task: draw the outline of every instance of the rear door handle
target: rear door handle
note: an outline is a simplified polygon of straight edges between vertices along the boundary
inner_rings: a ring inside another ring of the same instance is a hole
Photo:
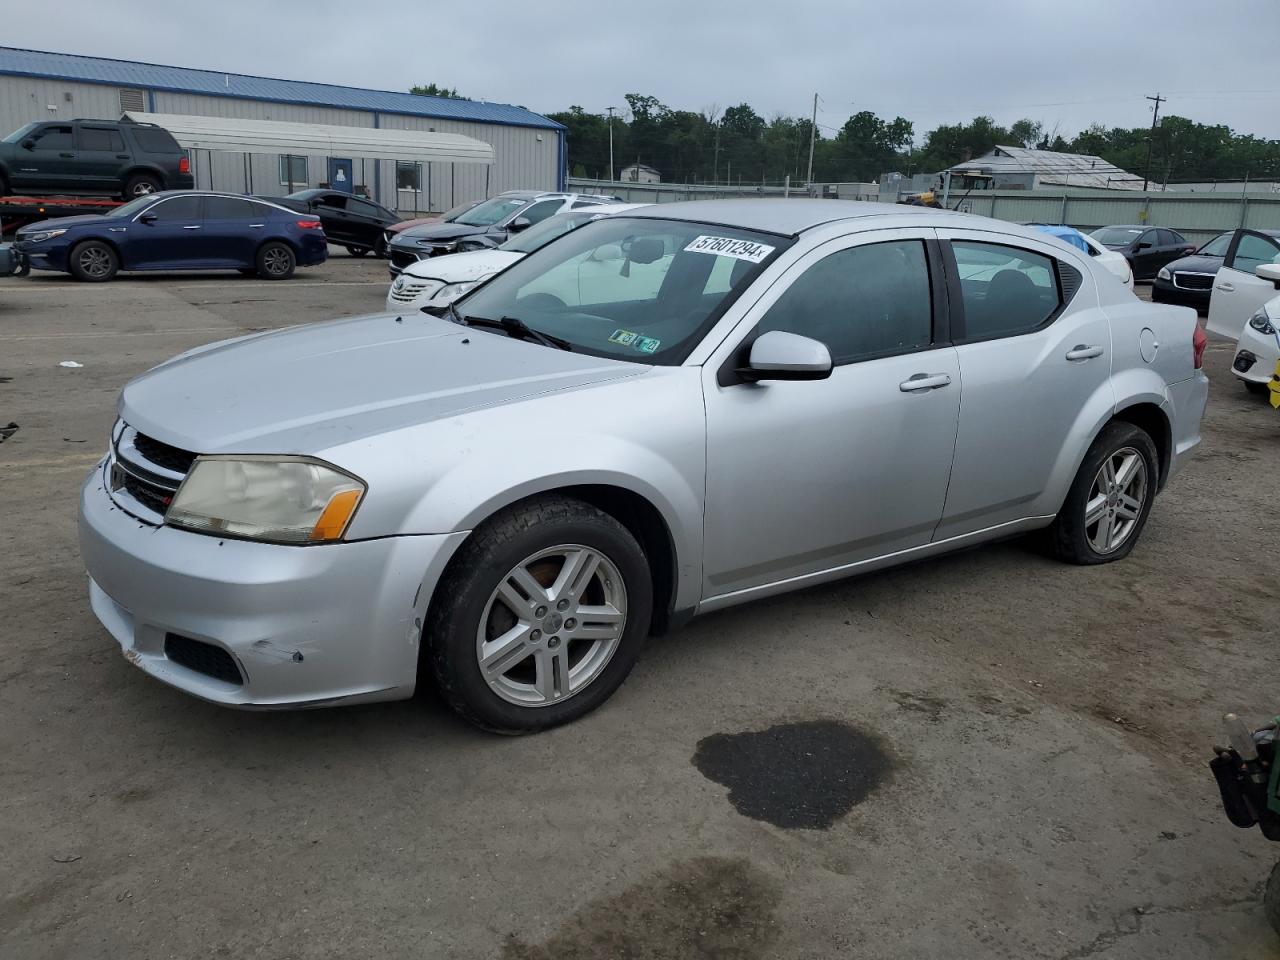
[[[123,160],[127,160],[131,158],[129,154],[117,154],[115,158]]]
[[[188,230],[197,230],[201,229],[201,225],[186,225],[181,229]]]
[[[919,373],[900,383],[899,388],[901,392],[914,392],[925,391],[944,387],[951,384],[951,376],[944,374],[933,374]]]
[[[75,157],[75,153],[61,152],[58,157],[63,158],[72,159]]]
[[[1084,361],[1101,356],[1103,353],[1103,347],[1094,345],[1085,345],[1081,344],[1076,346],[1071,350],[1067,352],[1065,356],[1068,361]]]
[[[1234,292],[1234,285],[1229,282],[1223,282],[1215,285],[1217,289],[1226,292]]]
[[[263,228],[265,225],[265,223],[252,223],[247,226],[254,229]]]

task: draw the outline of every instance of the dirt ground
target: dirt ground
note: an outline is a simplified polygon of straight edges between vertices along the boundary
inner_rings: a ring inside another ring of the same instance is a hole
[[[0,281],[0,426],[18,423],[0,451],[0,957],[6,958],[664,958],[1277,958],[1280,944],[1261,917],[1261,887],[1280,850],[1224,821],[1206,763],[1226,709],[1260,722],[1280,707],[1271,628],[1280,621],[1273,556],[1280,532],[1270,494],[1280,473],[1280,417],[1229,376],[1230,344],[1210,343],[1211,397],[1200,454],[1158,500],[1140,545],[1125,562],[1093,568],[1063,567],[1018,540],[713,614],[653,643],[620,694],[584,722],[528,739],[495,739],[456,721],[430,693],[407,703],[285,714],[244,714],[213,707],[162,686],[130,666],[90,612],[74,528],[77,488],[104,446],[123,382],[177,351],[248,331],[381,309],[387,283],[384,264],[339,256],[285,284],[203,275],[128,278],[92,287],[51,275]],[[802,816],[775,815],[780,795],[813,771],[795,758],[826,753],[842,764],[868,763],[844,797]]]

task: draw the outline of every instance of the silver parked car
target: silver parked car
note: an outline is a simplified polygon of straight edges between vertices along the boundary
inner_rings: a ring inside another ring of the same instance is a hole
[[[813,200],[756,200],[660,205],[589,223],[523,259],[437,314],[377,315],[275,331],[199,348],[157,367],[124,388],[110,450],[83,487],[80,531],[94,611],[134,664],[155,677],[214,703],[261,709],[404,698],[427,676],[461,715],[493,731],[531,731],[569,721],[597,707],[623,683],[646,637],[698,613],[1043,527],[1055,554],[1072,563],[1112,562],[1134,549],[1157,493],[1196,447],[1208,384],[1200,369],[1204,342],[1191,309],[1142,303],[1078,251],[1030,228],[924,208]]]

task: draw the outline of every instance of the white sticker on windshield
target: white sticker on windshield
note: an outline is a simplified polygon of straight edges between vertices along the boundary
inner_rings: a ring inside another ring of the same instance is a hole
[[[697,237],[684,248],[684,252],[695,252],[729,257],[758,264],[775,250],[773,246],[734,238],[702,235]]]

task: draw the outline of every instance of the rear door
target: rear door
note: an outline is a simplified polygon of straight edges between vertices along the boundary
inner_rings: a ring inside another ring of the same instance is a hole
[[[20,151],[14,163],[12,187],[21,189],[53,192],[64,190],[85,188],[80,182],[75,166],[76,150],[74,130],[71,124],[42,124],[24,139],[23,144],[31,143],[30,149],[20,144]]]
[[[240,268],[254,267],[257,248],[267,233],[267,223],[272,209],[264,204],[238,197],[206,196],[204,203],[201,252],[210,262]]]
[[[372,249],[376,246],[386,223],[386,216],[376,204],[360,198],[352,197],[346,200],[346,225],[351,237],[360,245]]]
[[[322,223],[324,231],[331,242],[341,245],[343,244],[358,243],[347,208],[350,198],[339,194],[326,194],[313,201],[314,208]]]
[[[1046,243],[975,230],[939,229],[948,263],[952,329],[963,388],[954,461],[944,514],[934,539],[941,540],[1056,511],[1061,504],[1045,494],[1061,474],[1061,462],[1080,456],[1092,437],[1082,434],[1082,415],[1092,425],[1115,405],[1110,383],[1111,331],[1084,266],[1077,266]]]
[[[1155,229],[1149,229],[1140,236],[1135,245],[1132,259],[1135,277],[1145,279],[1153,277],[1161,264],[1160,259],[1161,255],[1159,231]]]
[[[76,128],[77,158],[77,168],[84,183],[96,189],[117,189],[121,181],[120,174],[130,157],[119,129],[104,126],[81,123]]]
[[[178,194],[161,200],[138,215],[128,229],[126,267],[140,269],[202,267],[210,259],[209,246],[204,240],[202,215],[203,196]]]
[[[1259,264],[1280,262],[1280,245],[1275,238],[1249,230],[1237,230],[1228,249],[1226,257],[1215,278],[1211,296],[1207,326],[1210,331],[1237,341],[1247,321],[1263,304],[1277,295],[1277,290],[1271,281],[1258,278],[1254,272]]]

